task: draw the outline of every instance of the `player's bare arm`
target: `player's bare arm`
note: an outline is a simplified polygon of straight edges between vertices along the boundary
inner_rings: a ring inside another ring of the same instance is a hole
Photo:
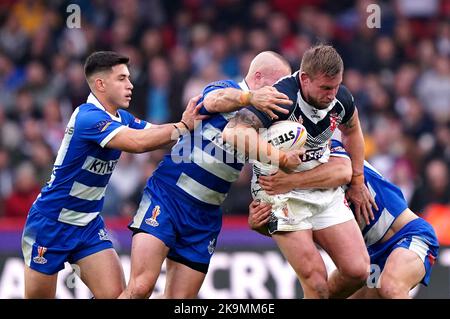
[[[345,148],[351,157],[352,167],[352,177],[349,189],[346,194],[349,199],[355,206],[355,215],[358,223],[362,217],[368,225],[374,218],[372,210],[372,206],[378,209],[374,200],[364,183],[363,167],[364,163],[364,140],[358,116],[358,112],[356,108],[352,117],[345,123],[339,126],[342,133],[342,141]]]
[[[258,130],[263,127],[262,123],[254,113],[246,109],[242,109],[237,114],[226,126],[222,134],[223,140],[234,146],[236,150],[244,154],[250,159],[288,169],[293,169],[301,164],[300,156],[301,151],[292,151],[286,152],[280,151],[259,137]]]
[[[138,130],[127,127],[125,127],[110,140],[106,145],[106,147],[134,153],[140,153],[157,149],[174,141],[182,134],[184,134],[194,129],[196,120],[200,120],[206,117],[198,114],[198,113],[203,104],[196,105],[201,96],[199,94],[197,97],[191,98],[183,114],[180,122],[160,125],[153,125],[149,128],[141,130]]]
[[[338,157],[331,157],[329,161],[310,170],[288,174],[281,170],[278,170],[275,175],[265,176],[260,176],[258,180],[260,185],[268,195],[274,195],[286,193],[294,189],[311,189],[334,188],[350,183],[352,175],[351,163],[349,159]]]
[[[292,101],[284,94],[279,92],[274,88],[270,86],[266,86],[256,90],[244,91],[239,89],[231,88],[216,90],[206,95],[204,99],[204,107],[210,112],[230,112],[238,110],[238,109],[252,105],[259,110],[266,113],[272,118],[276,119],[278,118],[273,111],[287,114],[288,110],[279,106],[280,105],[284,105],[288,106],[292,104]]]

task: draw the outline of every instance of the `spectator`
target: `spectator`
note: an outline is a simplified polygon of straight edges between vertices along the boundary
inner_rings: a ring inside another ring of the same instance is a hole
[[[16,168],[14,176],[14,186],[12,192],[5,200],[5,217],[26,217],[27,213],[40,191],[40,188],[35,178],[36,174],[35,168],[33,166],[30,162],[23,162]]]
[[[55,143],[68,121],[74,107],[84,102],[90,90],[85,83],[82,61],[93,50],[117,50],[131,57],[130,70],[134,88],[131,110],[143,119],[148,115],[157,122],[178,119],[188,98],[199,93],[205,84],[221,78],[241,78],[255,52],[270,48],[284,55],[295,70],[299,67],[300,58],[307,48],[321,40],[334,44],[342,55],[347,70],[344,81],[354,96],[366,138],[367,158],[374,160],[374,165],[402,186],[405,194],[412,193],[412,182],[419,188],[420,175],[431,163],[430,158],[440,158],[446,163],[450,162],[450,31],[448,4],[444,1],[401,0],[377,2],[381,7],[381,29],[367,27],[369,0],[347,1],[302,0],[242,1],[163,1],[159,0],[99,1],[74,1],[81,6],[81,28],[68,29],[65,23],[67,1],[11,0],[0,2],[0,149],[9,164],[0,170],[7,175],[22,163],[31,160],[36,169],[38,183],[43,183],[48,167],[45,162],[52,162],[58,147]],[[244,200],[244,193],[232,191],[229,200],[232,205]],[[439,201],[441,195],[428,188],[428,202]],[[127,208],[112,206],[112,210],[132,210],[133,205],[124,204]],[[127,195],[126,203],[133,203],[133,195]],[[241,208],[230,206],[229,211],[233,213]],[[242,189],[249,185],[242,176]]]
[[[426,164],[424,182],[416,188],[412,197],[410,205],[411,209],[419,213],[423,212],[429,204],[435,203],[442,204],[450,204],[450,185],[448,165],[440,158],[436,158]]]

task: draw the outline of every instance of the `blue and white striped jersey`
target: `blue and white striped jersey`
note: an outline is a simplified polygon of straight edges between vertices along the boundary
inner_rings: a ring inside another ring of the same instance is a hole
[[[104,147],[120,130],[127,126],[136,129],[142,129],[146,127],[147,123],[136,118],[125,110],[118,110],[117,116],[108,113],[92,93],[90,94],[86,103],[79,106],[73,113],[66,128],[65,135],[63,139],[55,161],[52,175],[48,183],[42,188],[41,193],[33,205],[35,209],[49,218],[73,225],[82,226],[86,225],[98,215],[102,209],[106,187],[120,156],[121,151]]]
[[[370,224],[365,226],[362,231],[365,242],[368,247],[378,242],[385,234],[397,217],[408,207],[407,202],[400,188],[384,178],[375,168],[366,161],[364,163],[364,173],[365,183],[375,200],[379,209],[377,212],[374,208],[373,211],[375,219]],[[331,156],[335,156],[349,158],[349,156],[345,150],[341,142],[333,139],[331,145]]]
[[[232,184],[238,178],[246,158],[238,154],[231,145],[223,142],[222,132],[229,120],[235,116],[236,112],[211,114],[203,107],[200,113],[212,115],[207,119],[202,121],[191,134],[182,136],[177,143],[161,162],[151,178],[155,178],[158,182],[163,184],[175,194],[182,196],[201,206],[210,207],[217,207],[223,203]],[[203,97],[216,89],[233,88],[249,90],[244,80],[238,84],[232,79],[210,83],[203,91]],[[150,188],[150,179],[147,184]]]

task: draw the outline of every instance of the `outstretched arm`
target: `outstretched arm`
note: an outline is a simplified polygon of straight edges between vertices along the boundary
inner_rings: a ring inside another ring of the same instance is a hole
[[[284,94],[276,90],[274,87],[268,86],[255,90],[245,91],[234,88],[226,88],[213,91],[207,94],[204,98],[204,106],[208,112],[214,113],[225,112],[230,112],[238,110],[243,107],[246,107],[252,105],[259,110],[268,114],[272,118],[276,119],[279,117],[272,111],[288,114],[288,110],[279,106],[285,105],[288,106],[292,104],[292,101]]]
[[[310,170],[288,174],[280,170],[276,174],[268,176],[260,176],[258,180],[260,185],[268,195],[274,195],[286,193],[294,189],[310,189],[335,188],[349,183],[351,179],[352,173],[351,163],[348,158],[336,157],[332,156],[329,161],[318,166]]]
[[[127,127],[125,127],[118,132],[106,145],[106,147],[134,153],[140,153],[157,149],[176,140],[180,135],[188,132],[194,128],[196,120],[200,120],[206,117],[197,114],[202,106],[202,103],[196,105],[201,96],[199,95],[190,100],[186,109],[183,114],[180,122],[160,125],[153,125],[149,128],[138,130]]]

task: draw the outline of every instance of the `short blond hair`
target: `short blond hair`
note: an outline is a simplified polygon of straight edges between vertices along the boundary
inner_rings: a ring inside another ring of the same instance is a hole
[[[304,53],[301,63],[300,67],[300,71],[306,73],[309,77],[313,78],[319,74],[323,74],[330,77],[333,77],[343,72],[344,67],[342,59],[338,52],[331,46],[329,45],[320,44],[310,48]]]

